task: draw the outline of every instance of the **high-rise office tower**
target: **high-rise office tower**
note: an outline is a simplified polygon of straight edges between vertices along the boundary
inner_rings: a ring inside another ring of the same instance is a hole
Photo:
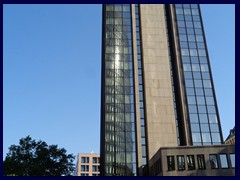
[[[188,146],[218,145],[223,143],[221,128],[209,59],[200,9],[198,4],[143,4],[111,4],[103,6],[102,63],[102,86],[101,109],[101,175],[139,175],[143,174],[143,169],[160,148],[167,147]]]

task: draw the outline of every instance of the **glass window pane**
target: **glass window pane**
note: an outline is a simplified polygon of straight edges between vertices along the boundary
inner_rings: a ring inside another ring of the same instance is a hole
[[[200,71],[200,67],[199,64],[192,64],[192,71]]]
[[[178,14],[177,16],[177,20],[180,20],[184,21],[184,15],[182,15]]]
[[[198,132],[199,134],[200,130],[199,124],[192,124],[191,122],[191,131],[194,132]]]
[[[177,158],[178,170],[185,170],[185,160],[183,155],[179,155],[181,156],[177,156]]]
[[[198,112],[202,114],[202,113],[206,113],[206,106],[198,106]]]
[[[188,57],[182,57],[183,63],[190,63],[190,58]]]
[[[208,114],[209,118],[209,123],[217,123],[217,118],[216,114]]]
[[[193,87],[193,80],[185,80],[186,84],[186,87]]]
[[[223,168],[228,168],[228,166],[227,155],[225,154],[221,154],[219,155],[220,157],[220,161],[222,169]]]
[[[190,95],[195,95],[194,88],[186,88],[187,93],[188,97]]]
[[[194,170],[195,168],[195,164],[194,155],[187,155],[187,162],[188,170]]]
[[[196,43],[194,42],[189,42],[188,45],[189,43],[189,48],[197,48]]]
[[[197,107],[193,105],[189,105],[189,113],[197,113]]]
[[[198,53],[196,49],[190,49],[190,56],[198,56]]]
[[[198,115],[196,114],[191,114],[189,115],[190,117],[190,122],[193,123],[198,123]]]
[[[189,52],[188,49],[181,49],[181,52],[182,56],[189,56]]]
[[[201,142],[201,134],[199,133],[192,133],[192,138],[193,142]]]
[[[198,57],[191,57],[191,63],[196,64],[200,63],[199,62],[199,61]]]
[[[206,97],[206,101],[207,105],[214,105],[214,101],[213,97]]]
[[[208,156],[210,157],[209,158],[211,169],[217,169],[218,167],[217,155],[213,154]]]
[[[208,113],[216,113],[215,106],[207,106]]]
[[[195,96],[187,96],[188,103],[189,105],[192,104],[196,104],[196,101]]]
[[[212,135],[212,142],[221,142],[220,135],[219,133],[214,133],[210,134]]]
[[[181,8],[176,8],[176,14],[183,14],[183,9]]]
[[[194,29],[190,28],[187,28],[187,34],[188,34],[191,35],[189,34],[193,35],[194,33]]]
[[[185,79],[192,79],[192,72],[186,72],[185,70],[184,75]]]
[[[205,49],[198,49],[198,52],[199,56],[206,56],[206,52]]]
[[[211,140],[210,133],[202,133],[202,141],[205,142],[211,142]]]
[[[197,104],[200,105],[205,105],[205,98],[200,96],[197,96]]]
[[[208,123],[208,119],[207,114],[199,114],[199,119],[200,123]]]
[[[196,88],[195,91],[196,91],[196,95],[200,96],[203,95],[203,89],[201,88]]]
[[[167,156],[167,157],[168,171],[172,171],[176,169],[175,168],[174,156]]]
[[[207,64],[201,64],[201,71],[204,72],[208,72],[209,71],[208,66]]]
[[[194,79],[201,79],[201,73],[199,72],[193,72],[193,75]]]
[[[204,89],[205,88],[212,88],[211,83],[211,81],[209,80],[203,80]]]
[[[209,72],[202,72],[202,78],[205,79],[210,79],[210,75]]]
[[[198,169],[202,169],[200,170],[205,169],[206,169],[205,162],[204,155],[197,155]]]
[[[183,64],[183,67],[184,71],[191,71],[191,65],[189,64]]]
[[[231,166],[233,168],[235,168],[235,154],[230,154]]]
[[[181,49],[182,48],[188,48],[188,43],[186,42],[180,42]]]
[[[201,132],[209,132],[209,124],[200,124],[201,128]]]

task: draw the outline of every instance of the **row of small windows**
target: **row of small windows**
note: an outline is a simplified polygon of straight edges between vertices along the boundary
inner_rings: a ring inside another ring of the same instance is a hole
[[[193,8],[198,9],[198,4],[175,4],[175,7],[178,8],[190,8],[195,9]]]
[[[201,122],[202,123],[208,123],[212,124],[213,123],[217,123],[217,118],[216,114],[201,114],[203,113],[199,114],[191,114],[190,112],[189,116],[190,114],[190,122],[195,123]]]
[[[201,129],[201,132],[210,132],[211,129],[211,132],[219,132],[219,128],[217,122],[216,124],[212,124],[204,123],[201,122],[200,124],[198,123],[192,123],[191,126],[191,131],[194,132],[200,132]]]
[[[183,49],[182,47],[181,52],[182,56],[192,56],[190,57],[195,56],[200,56],[198,57],[206,56],[206,52],[205,49]]]
[[[81,163],[89,163],[89,157],[81,157]],[[96,157],[92,157],[92,163],[96,164],[94,163],[100,163],[100,158]]]
[[[192,64],[184,63],[183,66],[183,70],[186,71],[191,71],[195,72],[197,71],[200,72],[198,71],[205,72],[209,72],[209,69],[208,64]]]
[[[184,77],[186,80],[189,79],[194,80],[195,87],[203,87],[203,85],[200,85],[204,82],[201,80],[210,80],[210,73],[208,72],[200,72],[196,69],[198,68],[197,66],[193,66],[192,68],[194,71],[189,70],[188,72],[186,71],[184,71]],[[185,67],[183,68],[187,68],[189,67]]]
[[[179,37],[180,41],[197,42],[204,42],[203,35],[188,35],[180,34]]]
[[[216,114],[216,110],[215,106],[211,106],[199,105],[189,105],[188,108],[190,114],[199,113],[205,113],[212,114]]]
[[[203,105],[212,106],[216,105],[214,103],[214,99],[213,97],[195,96],[187,96],[187,97],[189,108],[190,110],[190,105],[192,108],[192,104],[193,105],[197,106],[196,105],[200,106]],[[199,110],[198,113],[204,113],[206,112],[206,108],[202,107],[202,109],[197,109]],[[190,113],[193,113],[193,111],[192,109]],[[210,111],[209,109],[208,111]],[[211,113],[213,113],[212,111]]]
[[[106,5],[106,11],[117,11],[130,12],[131,10],[129,5],[115,4],[113,5]]]
[[[105,61],[114,61],[113,63],[117,60],[119,62],[132,62],[132,56],[131,54],[115,53],[106,53],[105,56]]]
[[[202,27],[201,22],[195,21],[194,22],[188,21],[177,21],[179,29],[180,28],[186,28],[184,27],[189,28],[193,28],[197,29],[197,28],[201,29]]]
[[[180,21],[193,22],[191,21],[196,22],[200,22],[200,16],[198,15],[185,15],[177,14],[177,20]]]
[[[183,8],[185,9],[181,8],[176,8],[176,14],[192,15],[199,15],[199,10],[194,8],[194,9],[185,8],[187,9]]]
[[[89,165],[81,165],[81,172],[89,172]],[[95,172],[99,172],[99,166],[95,165],[92,166],[92,171]]]
[[[114,123],[109,122],[105,123],[105,131],[111,132],[118,131],[135,131],[135,124],[130,122],[122,122]]]
[[[203,42],[197,42],[199,43],[193,42],[180,42],[180,45],[181,49],[189,49],[188,52],[189,50],[188,54],[190,54],[192,56],[196,56],[201,53],[200,49],[201,50],[205,49],[205,46]],[[197,48],[198,50],[200,52],[197,52]],[[195,53],[194,51],[195,49]]]
[[[127,113],[121,112],[123,113],[105,113],[105,121],[108,122],[114,122],[116,123],[125,121],[123,122],[130,122],[134,123],[134,113]]]
[[[120,77],[110,78],[107,77],[105,80],[106,85],[108,86],[115,85],[126,87],[125,89],[126,91],[131,90],[126,88],[134,87],[133,86],[133,78],[124,78]]]
[[[176,156],[177,162],[177,169],[178,171],[182,171],[186,170],[186,166],[187,166],[187,170],[197,170],[195,169],[201,170],[205,170],[206,168],[206,163],[205,158],[203,154],[200,154],[195,156],[193,155],[185,155],[187,156],[182,155],[178,155]],[[209,157],[209,161],[206,162],[210,164],[211,169],[217,169],[220,167],[223,169],[230,168],[228,167],[235,168],[235,154],[231,154],[229,155],[229,159],[227,158],[227,154],[218,154],[220,155],[214,154],[210,154]],[[176,169],[175,166],[175,156],[167,156],[167,159],[168,171],[173,171]],[[195,157],[197,161],[197,168],[195,162],[195,161]],[[219,162],[220,160],[220,164]]]
[[[105,171],[107,172],[106,175],[108,176],[112,176],[114,174],[118,174],[119,176],[123,176],[136,175],[136,170],[137,168],[136,163],[122,164],[118,163],[120,164],[115,165],[117,166],[112,166],[112,164],[106,164],[105,167]]]
[[[117,11],[106,11],[105,14],[106,18],[117,18],[130,19],[131,15],[130,12],[124,11],[125,12]]]
[[[200,143],[197,145],[204,145],[219,144],[221,143],[220,134],[218,133],[213,133],[215,132],[210,133],[206,133],[202,132],[200,133],[192,133],[192,137],[193,143]],[[205,144],[202,144],[203,143]]]
[[[114,103],[118,104],[127,103],[133,103],[133,97],[134,99],[133,93],[130,92],[130,89],[127,93],[123,94],[115,95],[116,96],[112,95],[108,95],[108,93],[105,97],[105,102],[108,103],[112,103],[110,104]],[[128,96],[123,96],[126,95]]]

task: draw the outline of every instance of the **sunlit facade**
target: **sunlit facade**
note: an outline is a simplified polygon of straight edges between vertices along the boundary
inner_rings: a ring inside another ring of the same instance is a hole
[[[101,175],[133,176],[147,174],[149,160],[158,152],[159,148],[167,147],[188,146],[219,145],[223,143],[222,135],[215,93],[201,15],[200,8],[198,4],[131,4],[109,4],[103,6],[102,67],[101,125]]]

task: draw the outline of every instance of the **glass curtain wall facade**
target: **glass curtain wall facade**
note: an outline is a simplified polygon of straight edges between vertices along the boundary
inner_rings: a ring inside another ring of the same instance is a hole
[[[102,67],[103,65],[102,77],[105,85],[101,86],[104,93],[102,95],[102,118],[102,129],[104,129],[104,134],[102,137],[101,149],[103,156],[104,168],[103,175],[116,175],[123,176],[136,175],[136,148],[135,117],[134,94],[133,66],[132,43],[132,33],[131,10],[131,5],[117,4],[112,5],[103,5],[103,30],[104,34],[103,41],[104,44],[103,49],[103,60]]]
[[[184,75],[184,84],[186,93],[188,112],[189,116],[191,133],[192,145],[211,145],[222,144],[222,137],[220,131],[220,124],[219,117],[217,111],[217,106],[215,97],[214,92],[210,66],[207,50],[203,27],[203,23],[202,23],[199,5],[195,4],[175,4],[175,9],[176,23],[178,34],[180,47],[180,51]]]

